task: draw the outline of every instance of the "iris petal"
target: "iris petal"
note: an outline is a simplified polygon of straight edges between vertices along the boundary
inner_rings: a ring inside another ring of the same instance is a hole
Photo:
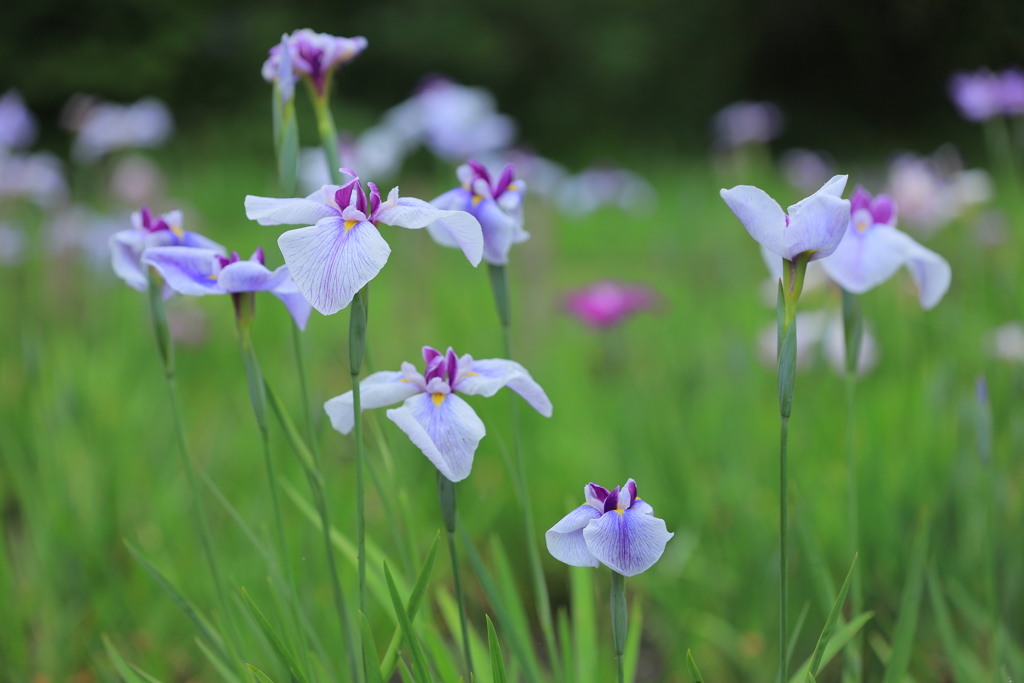
[[[472,360],[469,373],[459,379],[454,388],[457,392],[468,395],[481,395],[487,397],[493,396],[502,387],[507,386],[521,396],[532,407],[545,417],[552,416],[552,404],[543,389],[522,365],[514,361],[502,359],[483,359],[481,360]]]
[[[211,250],[186,247],[157,247],[148,249],[143,254],[142,263],[155,268],[167,284],[177,292],[189,296],[198,296],[227,293],[220,286],[216,277],[220,266],[218,254]]]
[[[475,451],[480,441],[486,434],[486,429],[482,421],[465,401],[453,394],[444,395],[442,400],[436,402],[434,396],[425,393],[410,397],[400,408],[387,410],[387,416],[407,434],[413,442],[446,478],[453,482],[461,481],[470,474]]]
[[[421,392],[415,385],[405,380],[402,372],[380,371],[368,376],[360,382],[362,411],[394,405]],[[330,419],[333,428],[343,434],[347,434],[354,428],[353,392],[349,391],[326,401],[324,408]]]
[[[593,520],[598,519],[602,514],[591,505],[585,504],[574,510],[567,515],[548,531],[545,536],[548,549],[552,556],[568,565],[582,567],[599,567],[599,561],[591,553],[587,547],[583,532],[584,528]]]
[[[265,291],[272,290],[279,286],[289,279],[289,271],[287,266],[282,266],[272,272],[259,262],[251,261],[236,261],[225,266],[218,275],[218,283],[223,290],[230,293]]]
[[[654,564],[662,555],[667,542],[674,534],[667,532],[665,521],[648,514],[644,514],[636,509],[631,508],[624,511],[612,510],[593,521],[582,531],[588,551],[604,564],[624,576],[633,576],[644,571]]]
[[[411,198],[396,198],[393,191],[387,203],[383,206],[376,218],[385,224],[412,229],[419,229],[432,225],[447,232],[463,252],[472,265],[477,266],[480,262],[483,254],[484,240],[480,225],[476,218],[463,211],[449,211],[441,210],[422,200]]]
[[[790,255],[782,235],[787,225],[786,216],[779,204],[761,189],[751,186],[740,185],[730,189],[722,189],[719,194],[755,240],[775,254],[788,259]]]
[[[245,197],[244,204],[247,218],[265,226],[276,225],[312,225],[324,218],[339,215],[340,211],[324,201],[325,189],[331,189],[331,196],[337,190],[337,186],[327,186],[305,198],[272,198],[249,195]]]

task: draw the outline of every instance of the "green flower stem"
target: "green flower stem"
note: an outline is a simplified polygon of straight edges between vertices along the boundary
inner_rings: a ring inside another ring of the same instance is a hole
[[[365,541],[365,508],[363,423],[361,411],[361,391],[359,378],[363,361],[366,334],[368,307],[368,284],[354,297],[350,306],[349,339],[349,356],[353,398],[355,455],[356,461],[356,507],[358,566],[359,606],[361,613],[366,614],[366,564]]]
[[[309,400],[308,388],[305,369],[301,332],[297,326],[291,325],[296,364],[301,394],[301,400],[306,423],[307,437],[307,443],[315,461],[319,467],[319,452]]]
[[[163,281],[157,273],[150,268],[148,289],[152,325],[155,333],[158,352],[160,356],[169,392],[178,450],[195,505],[196,517],[204,552],[215,586],[224,620],[228,629],[227,646],[235,665],[244,676],[248,675],[238,655],[240,642],[233,617],[229,608],[224,585],[213,549],[212,536],[196,477],[195,470],[189,451],[177,384],[173,344],[169,331],[162,295]]]
[[[456,497],[455,484],[446,478],[438,470],[437,477],[437,483],[439,499],[443,522],[446,528],[456,596],[459,613],[463,649],[467,672],[470,679],[474,678],[474,670],[471,653],[463,591],[461,581],[457,552],[455,535],[457,519],[456,510]]]
[[[855,556],[860,552],[858,483],[857,464],[855,445],[855,400],[858,364],[863,336],[863,321],[859,302],[856,296],[843,289],[842,294],[845,347],[846,351],[845,368],[846,403],[847,413],[848,524],[850,553]],[[862,652],[863,633],[859,632],[850,642],[846,649],[847,670],[854,681],[861,681],[863,677]],[[861,577],[858,565],[851,569],[851,592],[852,614],[857,615],[863,612],[863,599]]]
[[[543,570],[534,526],[533,513],[520,432],[519,415],[519,404],[514,393],[510,398],[515,468],[512,474],[522,507],[526,536],[527,553],[535,591],[536,607],[552,666],[557,669],[559,657],[554,638],[554,630],[549,596]],[[511,305],[506,266],[489,264],[489,276],[502,329],[505,358],[512,361],[511,334]]]
[[[310,83],[310,93],[313,104],[322,146],[325,152],[331,178],[335,184],[342,184],[343,179],[340,169],[341,165],[338,147],[338,139],[333,117],[330,111],[329,98],[330,91],[328,83],[323,94],[318,94]]]
[[[628,626],[627,617],[627,607],[624,584],[624,576],[612,570],[610,601],[613,639],[617,669],[617,683],[625,683],[624,662],[624,654],[626,643]]]

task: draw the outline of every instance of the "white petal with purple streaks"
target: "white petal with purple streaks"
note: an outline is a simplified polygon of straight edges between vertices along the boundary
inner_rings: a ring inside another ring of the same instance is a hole
[[[503,387],[507,386],[521,396],[532,407],[545,417],[552,416],[552,404],[543,389],[522,365],[514,361],[502,359],[471,360],[470,371],[456,382],[455,391],[469,395],[492,396]]]
[[[417,386],[406,379],[403,372],[379,371],[368,376],[360,382],[362,411],[389,406],[399,403],[421,391]],[[348,434],[354,427],[353,392],[349,391],[326,401],[324,408],[330,419],[333,428],[343,434]]]
[[[602,513],[589,504],[585,504],[572,511],[545,533],[548,551],[557,559],[572,566],[585,567],[599,567],[600,563],[587,548],[583,531],[590,522],[601,517]]]
[[[413,442],[446,478],[453,482],[461,481],[470,474],[475,451],[480,441],[486,434],[486,429],[482,421],[465,401],[453,394],[444,395],[444,399],[436,402],[431,394],[412,395],[400,408],[387,410],[387,416],[407,434]]]
[[[325,190],[337,186],[324,186],[326,187],[313,193],[306,198],[272,198],[249,195],[245,197],[244,204],[247,218],[265,226],[278,225],[311,225],[324,218],[339,215],[340,211],[325,201]]]
[[[147,249],[143,254],[142,263],[155,268],[167,284],[176,292],[190,296],[216,295],[227,293],[220,286],[217,278],[220,268],[219,256],[216,251],[187,247],[158,247]]]
[[[620,574],[629,577],[643,572],[655,563],[663,553],[667,542],[674,534],[667,532],[665,521],[633,509],[609,511],[590,523],[583,531],[587,547],[591,554],[604,564]]]

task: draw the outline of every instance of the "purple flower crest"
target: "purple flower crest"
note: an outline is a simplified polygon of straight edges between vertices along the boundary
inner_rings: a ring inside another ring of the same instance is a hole
[[[282,42],[270,48],[268,57],[261,70],[262,77],[268,82],[280,81],[283,60],[289,62],[294,75],[307,78],[321,97],[326,92],[330,77],[336,69],[356,58],[368,45],[366,38],[359,36],[350,38],[339,37],[324,33],[318,33],[310,29],[299,29],[282,38]]]

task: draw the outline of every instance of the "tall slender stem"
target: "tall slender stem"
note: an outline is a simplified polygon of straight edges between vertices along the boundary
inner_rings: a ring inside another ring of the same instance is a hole
[[[859,301],[855,295],[843,289],[842,295],[845,348],[845,379],[847,419],[847,434],[848,526],[850,553],[856,557],[860,551],[858,481],[855,435],[856,414],[855,405],[857,374],[863,337],[863,320]],[[858,683],[863,679],[862,650],[863,634],[858,631],[846,649],[847,669]],[[861,576],[859,566],[853,566],[851,581],[851,593],[852,615],[859,615],[863,609],[863,600]]]
[[[624,585],[624,577],[612,569],[610,599],[613,639],[617,669],[617,683],[625,683],[624,654],[627,635],[628,623],[627,606]]]
[[[238,646],[239,640],[233,617],[229,609],[224,585],[213,549],[212,536],[196,477],[187,441],[176,378],[173,343],[168,328],[162,295],[163,280],[151,270],[149,274],[149,294],[151,318],[156,338],[157,346],[169,392],[178,450],[194,502],[198,527],[204,552],[214,583],[223,616],[229,632],[228,648],[236,666],[244,670],[238,657]]]
[[[783,415],[781,419],[780,442],[780,530],[781,547],[780,574],[780,661],[779,667],[780,680],[784,683],[788,680],[788,575],[788,471],[788,443],[789,417]]]
[[[350,371],[353,395],[355,455],[356,463],[356,509],[359,594],[359,610],[366,615],[366,564],[365,541],[365,505],[363,423],[361,411],[361,390],[359,378],[363,361],[366,335],[368,306],[368,284],[354,297],[350,306],[349,339],[349,351]]]
[[[463,649],[467,673],[471,679],[474,675],[474,670],[470,645],[463,591],[457,553],[455,534],[457,521],[455,484],[438,471],[437,476],[437,485],[443,522],[446,528],[457,603],[459,613]]]

